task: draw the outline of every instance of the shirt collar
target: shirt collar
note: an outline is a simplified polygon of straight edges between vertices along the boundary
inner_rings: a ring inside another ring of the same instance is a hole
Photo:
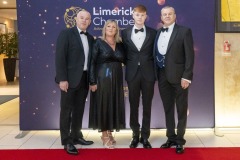
[[[77,27],[79,34],[81,31],[86,32],[86,30],[84,31],[80,29]]]
[[[141,28],[137,28],[134,24],[133,29],[133,30],[136,29],[141,29]],[[145,30],[143,31],[146,32],[146,28],[144,24],[142,28]]]
[[[167,27],[162,27],[164,28],[168,28],[168,31],[172,31],[174,27],[175,23],[174,21],[174,23]]]

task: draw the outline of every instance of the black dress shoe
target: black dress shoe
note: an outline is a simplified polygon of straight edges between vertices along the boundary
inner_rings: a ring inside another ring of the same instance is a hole
[[[176,152],[177,154],[181,154],[184,153],[184,149],[183,145],[176,145]]]
[[[77,138],[79,139],[75,139],[74,142],[73,140],[74,144],[86,145],[90,145],[94,143],[93,141],[88,141],[82,138]]]
[[[170,148],[171,146],[175,146],[176,144],[177,143],[170,141],[165,142],[167,143],[162,144],[160,148]]]
[[[79,153],[75,146],[71,144],[68,144],[64,145],[64,151],[65,149],[67,153],[70,154],[77,155]]]
[[[137,137],[133,137],[132,141],[130,143],[129,147],[132,148],[136,148],[137,147],[139,142],[139,138]]]
[[[147,140],[149,139],[140,138],[140,143],[142,143],[144,148],[149,149],[153,148],[152,147],[149,141]]]

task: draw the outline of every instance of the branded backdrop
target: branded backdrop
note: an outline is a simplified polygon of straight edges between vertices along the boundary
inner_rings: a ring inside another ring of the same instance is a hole
[[[160,11],[162,7],[168,5],[173,6],[176,10],[178,24],[190,27],[193,32],[195,56],[194,78],[191,85],[189,93],[189,105],[188,128],[199,127],[214,127],[214,95],[213,91],[214,41],[214,1],[210,1],[194,0],[195,1],[183,0],[179,1],[175,0],[153,0],[149,1],[143,0],[70,0],[56,0],[52,1],[46,0],[39,1],[31,0],[25,1],[21,0],[17,0],[18,12],[18,22],[20,46],[20,130],[59,129],[60,97],[60,92],[58,86],[54,83],[55,71],[55,64],[54,60],[55,56],[56,39],[60,31],[65,28],[74,26],[75,22],[74,17],[79,10],[83,8],[89,11],[92,15],[92,23],[88,31],[93,35],[97,37],[101,35],[101,30],[104,24],[107,19],[116,19],[122,30],[134,24],[131,14],[133,7],[138,4],[142,4],[146,6],[148,10],[148,16],[146,24],[151,27],[157,29],[161,26],[160,17]],[[152,115],[151,128],[165,128],[165,119],[162,104],[157,87],[156,83],[152,109]],[[127,127],[129,127],[129,108],[127,87],[125,84],[126,110],[126,119]],[[87,99],[84,117],[84,128],[88,128],[89,99]],[[140,105],[140,120],[142,114]]]

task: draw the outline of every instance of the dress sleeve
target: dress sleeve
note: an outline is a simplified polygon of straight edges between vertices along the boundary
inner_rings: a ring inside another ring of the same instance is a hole
[[[99,44],[97,39],[93,45],[92,53],[90,63],[89,78],[90,85],[94,85],[97,84],[97,77],[96,70],[97,64],[97,60],[99,49]]]
[[[125,65],[126,65],[126,59],[127,55],[126,57],[126,51],[124,47],[124,44],[122,42],[120,43],[122,55],[123,57],[121,62]]]

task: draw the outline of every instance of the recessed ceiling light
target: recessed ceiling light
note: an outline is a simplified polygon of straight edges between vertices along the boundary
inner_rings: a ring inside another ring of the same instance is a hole
[[[4,4],[5,4],[9,3],[6,1],[1,2]]]

